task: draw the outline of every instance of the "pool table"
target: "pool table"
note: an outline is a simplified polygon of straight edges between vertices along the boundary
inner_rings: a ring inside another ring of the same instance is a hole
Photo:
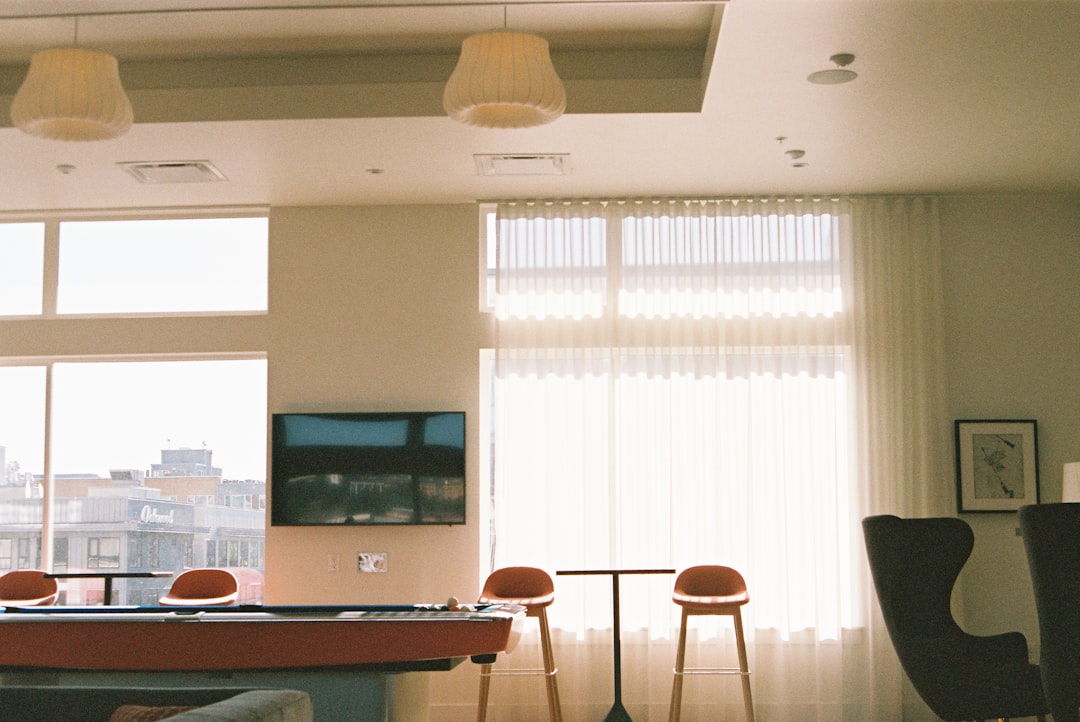
[[[0,670],[204,671],[343,669],[383,672],[449,669],[467,658],[484,663],[506,648],[513,625],[525,616],[525,607],[501,604],[449,609],[442,605],[268,606],[208,607],[59,607],[7,608],[0,612]]]

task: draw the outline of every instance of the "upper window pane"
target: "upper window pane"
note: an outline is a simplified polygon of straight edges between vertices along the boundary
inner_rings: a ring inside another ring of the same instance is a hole
[[[0,315],[40,315],[42,311],[44,240],[44,223],[0,223]]]
[[[839,241],[832,214],[816,211],[801,213],[725,213],[639,214],[623,218],[618,311],[625,316],[655,318],[748,318],[754,316],[829,316],[842,310]]]
[[[250,218],[219,218],[61,222],[60,227],[59,277],[57,296],[58,314],[155,313],[190,313],[266,311],[267,307],[268,245],[268,222],[266,217]]]
[[[606,291],[612,271],[608,266],[607,242],[608,222],[601,209],[588,208],[587,214],[579,210],[563,215],[551,212],[537,213],[526,206],[521,215],[503,214],[496,219],[495,255],[489,254],[489,263],[495,263],[494,310],[499,318],[557,318],[572,319],[597,318],[603,315]]]
[[[490,306],[500,319],[585,319],[607,317],[651,319],[728,319],[758,317],[830,316],[842,311],[841,276],[843,265],[836,214],[826,205],[770,202],[665,202],[499,205],[495,220],[484,225],[495,253],[487,252]]]

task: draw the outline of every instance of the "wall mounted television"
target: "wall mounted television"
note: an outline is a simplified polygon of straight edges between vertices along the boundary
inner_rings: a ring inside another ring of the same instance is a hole
[[[275,526],[380,525],[441,525],[465,523],[465,412],[413,412],[277,413],[271,416],[271,524]]]

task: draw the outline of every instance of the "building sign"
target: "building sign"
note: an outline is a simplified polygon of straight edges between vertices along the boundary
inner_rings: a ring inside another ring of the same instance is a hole
[[[194,523],[194,515],[192,506],[187,504],[149,499],[138,499],[130,498],[128,502],[128,522],[135,522],[141,527],[148,527],[159,528],[163,527],[184,528],[190,529]]]

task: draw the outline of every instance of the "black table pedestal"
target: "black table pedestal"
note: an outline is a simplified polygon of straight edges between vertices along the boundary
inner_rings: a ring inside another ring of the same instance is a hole
[[[672,574],[676,571],[672,569],[605,569],[601,570],[573,570],[557,571],[556,575],[610,575],[612,580],[613,634],[613,663],[614,685],[614,703],[604,719],[604,722],[634,722],[622,704],[621,663],[620,585],[619,580],[621,574]]]

